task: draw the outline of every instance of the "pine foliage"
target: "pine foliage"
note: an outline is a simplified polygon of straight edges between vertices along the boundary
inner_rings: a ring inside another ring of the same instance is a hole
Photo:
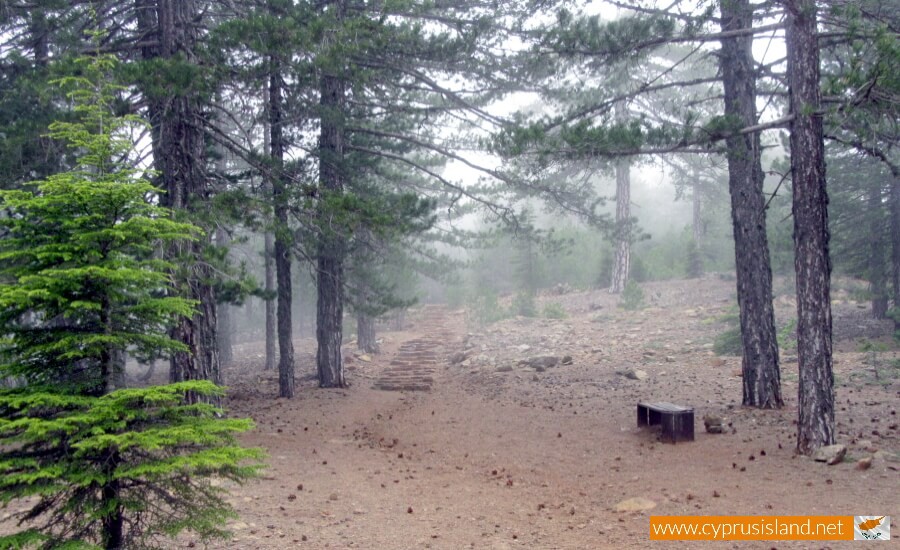
[[[224,498],[223,480],[241,482],[256,473],[260,451],[236,446],[233,434],[252,428],[250,419],[221,419],[222,410],[205,402],[185,399],[188,394],[204,398],[220,397],[224,390],[207,381],[189,381],[164,386],[119,390],[100,397],[16,389],[0,392],[0,500],[5,506],[15,499],[30,499],[31,506],[16,518],[29,528],[15,535],[0,538],[0,547],[37,546],[46,548],[89,547],[104,540],[104,520],[117,510],[125,517],[125,548],[160,548],[161,541],[188,528],[205,540],[227,535],[221,525],[235,514]],[[118,488],[111,499],[103,489]]]
[[[250,419],[224,419],[223,410],[210,403],[225,393],[210,381],[183,382],[166,386],[110,391],[120,374],[114,356],[126,350],[137,356],[186,350],[184,345],[169,338],[166,331],[181,316],[192,316],[195,303],[179,297],[170,275],[174,265],[158,258],[160,248],[168,243],[193,239],[199,231],[192,225],[173,221],[169,210],[157,206],[159,193],[128,161],[133,148],[130,130],[143,124],[138,118],[111,116],[111,103],[118,88],[108,82],[114,59],[101,56],[82,60],[82,75],[62,80],[79,119],[51,125],[51,137],[67,141],[79,158],[78,167],[31,184],[28,189],[0,193],[6,215],[0,221],[6,235],[0,241],[0,318],[3,327],[0,374],[17,386],[0,391],[0,502],[4,507],[17,500],[28,508],[14,515],[23,531],[0,538],[0,548],[161,548],[162,540],[189,529],[205,540],[226,535],[221,525],[234,514],[224,497],[223,481],[242,482],[260,469],[261,451],[237,447],[234,434],[253,428]]]
[[[136,355],[182,350],[185,346],[166,337],[166,325],[178,316],[192,314],[193,302],[167,294],[171,286],[169,272],[173,266],[154,253],[163,243],[194,238],[196,227],[173,221],[168,212],[152,201],[159,193],[127,160],[132,147],[129,131],[143,124],[137,117],[113,117],[110,113],[115,86],[104,82],[115,60],[102,56],[84,61],[83,76],[66,78],[58,82],[65,87],[79,117],[77,121],[52,123],[49,135],[67,142],[79,155],[78,167],[29,184],[25,189],[0,192],[0,204],[9,214],[0,219],[5,235],[0,241],[0,319],[6,336],[0,343],[0,375],[19,378],[30,384],[51,383],[59,390],[63,384],[76,392],[102,393],[113,374],[110,369],[112,351],[129,348]]]

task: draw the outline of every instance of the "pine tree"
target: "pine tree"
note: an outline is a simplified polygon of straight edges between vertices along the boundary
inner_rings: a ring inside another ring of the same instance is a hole
[[[118,377],[113,360],[113,351],[131,348],[137,356],[185,350],[184,345],[161,334],[161,329],[179,317],[193,314],[193,302],[165,294],[172,287],[166,270],[175,266],[154,256],[158,242],[192,241],[197,235],[196,227],[171,220],[166,210],[147,200],[159,192],[128,163],[132,146],[128,133],[144,126],[135,116],[115,117],[110,114],[116,86],[105,82],[115,62],[110,57],[99,57],[84,65],[84,76],[62,78],[79,121],[52,123],[50,137],[66,141],[79,155],[77,168],[30,184],[31,189],[3,191],[0,198],[10,214],[0,220],[7,233],[0,243],[0,273],[5,278],[0,288],[0,320],[8,336],[0,350],[2,373],[23,378],[29,383],[67,384],[76,392],[106,393]]]
[[[114,358],[126,350],[137,355],[184,352],[184,345],[167,337],[166,329],[194,311],[194,303],[177,295],[169,274],[172,264],[156,258],[159,245],[196,239],[197,227],[172,220],[170,211],[157,205],[159,193],[130,163],[133,147],[129,132],[143,124],[136,116],[116,117],[109,112],[117,87],[109,82],[115,60],[105,55],[82,61],[81,76],[63,78],[78,120],[51,124],[50,135],[67,142],[79,158],[76,168],[33,183],[30,190],[3,191],[0,197],[8,215],[0,220],[7,233],[0,241],[0,317],[6,337],[0,344],[0,375],[17,379],[17,387],[0,391],[0,503],[25,500],[26,510],[15,515],[25,530],[0,538],[0,547],[78,548],[99,546],[108,549],[163,547],[160,540],[190,529],[204,539],[226,536],[221,524],[234,515],[221,487],[210,482],[210,476],[240,482],[256,473],[261,452],[237,447],[233,434],[252,428],[251,420],[222,419],[223,411],[207,401],[219,399],[225,392],[208,381],[193,381],[142,389],[112,389],[121,376]]]

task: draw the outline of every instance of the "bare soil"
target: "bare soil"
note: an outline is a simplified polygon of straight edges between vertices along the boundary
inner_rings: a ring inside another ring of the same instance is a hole
[[[848,445],[848,459],[832,467],[795,454],[797,363],[790,349],[782,350],[784,408],[773,412],[741,408],[740,357],[718,358],[711,350],[714,337],[726,327],[717,319],[733,307],[733,282],[709,277],[699,280],[644,284],[648,307],[631,313],[615,307],[617,298],[599,290],[542,297],[540,303],[558,302],[568,313],[567,319],[513,318],[480,329],[467,322],[466,313],[429,305],[410,317],[408,332],[384,332],[381,354],[350,360],[348,389],[326,390],[315,387],[312,340],[298,341],[300,389],[295,400],[275,399],[277,376],[260,371],[262,360],[259,344],[242,346],[228,377],[232,390],[228,405],[232,414],[253,416],[259,427],[242,438],[245,444],[267,449],[270,465],[263,479],[233,490],[233,501],[242,519],[231,524],[235,539],[212,548],[645,548],[648,544],[648,515],[898,515],[900,372],[891,362],[898,352],[858,353],[860,337],[890,343],[891,323],[871,320],[867,309],[837,290],[834,302],[839,443]],[[383,391],[374,388],[406,341],[435,339],[434,319],[440,319],[442,345],[434,343],[431,391]],[[636,428],[635,405],[640,400],[668,401],[696,408],[696,441],[674,445],[659,442],[655,431]],[[535,369],[519,361],[539,355],[572,356],[571,364]],[[651,499],[657,506],[644,512],[615,512],[616,503],[632,497]],[[822,548],[821,543],[721,543],[736,548]],[[788,294],[775,300],[780,324],[795,314],[795,302]],[[709,414],[724,417],[724,434],[706,434],[702,418]],[[616,371],[637,368],[649,375],[645,380],[631,380]],[[874,455],[871,469],[857,470],[857,459]],[[657,543],[659,547],[703,547],[704,543]],[[431,319],[424,331],[417,328],[416,319]]]
[[[617,308],[617,298],[601,290],[540,296],[538,309],[555,302],[567,312],[567,319],[514,318],[477,328],[464,311],[429,305],[409,314],[407,331],[384,332],[381,353],[355,358],[352,343],[347,345],[349,389],[327,390],[315,387],[313,340],[298,340],[298,393],[293,400],[276,399],[277,374],[265,371],[262,343],[241,344],[227,373],[229,414],[254,418],[258,428],[242,436],[243,444],[265,448],[270,458],[263,478],[232,489],[231,499],[241,519],[229,523],[234,539],[207,546],[216,549],[349,548],[378,549],[646,548],[649,544],[649,515],[900,515],[900,430],[900,370],[894,364],[898,351],[859,352],[861,338],[891,345],[892,323],[872,320],[866,304],[853,302],[845,290],[834,291],[836,400],[839,442],[849,446],[846,460],[832,467],[795,454],[797,363],[789,342],[782,351],[784,409],[765,411],[741,408],[740,357],[717,357],[711,349],[715,337],[727,327],[719,319],[734,307],[734,282],[711,276],[699,280],[644,284],[647,307],[634,312]],[[657,432],[635,426],[637,401],[674,402],[696,408],[696,441],[673,444],[659,442]],[[851,547],[853,543],[668,543],[653,547],[802,548]],[[780,327],[795,314],[796,306],[786,287],[775,303]],[[615,505],[634,496],[651,500],[656,506],[641,512],[616,512]],[[405,365],[415,370],[410,386],[428,386],[428,391],[383,391],[396,386]],[[572,358],[570,364],[529,367],[522,360],[547,355]],[[705,433],[704,415],[722,416],[725,434]],[[171,547],[203,547],[203,542],[184,536]],[[634,381],[619,372],[639,368],[647,378]],[[874,457],[871,469],[857,469],[857,459]],[[425,353],[418,365],[409,365],[414,353]],[[157,369],[156,381],[164,383],[165,369]]]

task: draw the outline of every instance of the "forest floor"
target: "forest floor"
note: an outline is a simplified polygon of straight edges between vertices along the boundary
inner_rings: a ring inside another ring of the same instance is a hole
[[[602,291],[556,293],[538,297],[539,312],[552,303],[566,310],[566,319],[515,317],[477,328],[465,311],[430,305],[409,313],[406,330],[381,333],[381,352],[360,358],[350,342],[346,347],[349,389],[332,390],[316,388],[313,340],[297,339],[298,390],[294,400],[277,399],[277,374],[265,370],[262,342],[236,345],[235,361],[227,370],[229,414],[254,418],[257,428],[241,437],[242,444],[266,449],[269,463],[262,478],[231,489],[230,499],[240,517],[228,523],[234,539],[206,546],[215,549],[348,548],[375,549],[531,549],[646,548],[649,544],[649,515],[900,515],[900,418],[900,352],[891,341],[892,323],[872,320],[867,304],[851,300],[853,282],[834,284],[835,365],[838,442],[849,447],[846,459],[833,467],[796,454],[797,366],[795,350],[781,349],[784,409],[768,411],[741,408],[740,357],[719,357],[711,350],[716,336],[727,328],[720,318],[734,311],[734,282],[710,275],[703,279],[642,284],[648,307],[632,312],[617,307],[618,298]],[[661,443],[655,431],[637,428],[635,407],[638,401],[667,401],[696,408],[695,442]],[[717,544],[729,548],[841,548],[854,543],[751,542]],[[797,313],[791,289],[779,280],[775,312],[780,327]],[[724,434],[706,433],[703,418],[711,414],[724,419]],[[661,548],[709,547],[711,543],[667,542],[652,545]],[[202,542],[185,535],[171,547],[204,547]],[[858,351],[863,341],[885,344],[886,351]],[[428,391],[384,391],[398,387],[426,387]],[[869,469],[859,469],[858,460],[873,457]],[[166,372],[158,368],[154,381],[163,383]],[[893,539],[900,538],[895,518]]]
[[[784,408],[773,412],[741,408],[740,358],[715,356],[711,342],[725,327],[719,319],[734,306],[734,282],[710,277],[700,280],[644,284],[648,307],[635,312],[616,308],[617,298],[601,290],[539,297],[539,303],[557,302],[569,315],[564,320],[514,317],[477,329],[467,323],[465,311],[427,305],[409,316],[407,331],[382,333],[381,353],[348,363],[349,389],[318,390],[314,377],[314,342],[297,340],[299,392],[293,400],[275,399],[278,378],[262,369],[261,344],[241,345],[228,375],[231,414],[254,417],[258,428],[242,437],[242,443],[267,449],[270,464],[262,479],[233,489],[233,502],[241,518],[229,524],[236,536],[213,548],[450,548],[645,548],[648,544],[648,516],[662,515],[900,515],[900,430],[900,369],[893,363],[898,351],[877,352],[878,378],[871,365],[873,353],[857,351],[862,337],[890,343],[891,323],[871,320],[865,304],[853,302],[845,290],[834,291],[835,362],[838,441],[848,446],[848,458],[832,467],[795,454],[797,363],[793,352],[782,349]],[[644,399],[693,406],[696,411],[696,441],[674,445],[659,442],[654,431],[636,428],[635,405]],[[430,391],[381,391],[387,369],[409,341],[428,343],[438,360],[421,375],[432,379]],[[759,543],[727,543],[729,548],[823,548],[824,543]],[[775,301],[780,326],[795,314],[795,302],[786,289]],[[571,356],[571,363],[548,367],[522,365],[521,360],[544,355]],[[724,417],[725,434],[706,434],[702,417],[711,414]],[[638,497],[647,510],[619,511],[622,501]],[[630,368],[647,374],[642,381],[621,375]],[[874,456],[870,469],[858,469],[857,459]],[[705,543],[660,543],[667,547],[701,547]]]

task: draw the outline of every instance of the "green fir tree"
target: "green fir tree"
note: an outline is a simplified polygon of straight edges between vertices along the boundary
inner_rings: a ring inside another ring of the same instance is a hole
[[[171,221],[171,212],[157,205],[159,193],[129,161],[133,148],[130,131],[143,124],[138,118],[112,116],[111,105],[118,88],[107,82],[116,62],[108,56],[81,59],[81,75],[60,80],[72,104],[77,121],[53,123],[49,135],[68,143],[80,160],[74,169],[31,184],[28,189],[0,193],[6,215],[0,221],[5,233],[0,242],[0,295],[2,330],[0,375],[15,383],[0,392],[0,502],[4,507],[17,500],[26,509],[14,515],[23,531],[0,538],[0,548],[160,548],[165,539],[189,529],[205,540],[225,535],[222,522],[234,515],[218,480],[244,481],[259,469],[260,451],[237,446],[233,434],[252,428],[250,419],[223,419],[223,410],[205,401],[220,398],[224,390],[205,380],[139,389],[113,389],[122,376],[113,357],[126,351],[136,355],[184,350],[184,345],[167,337],[166,329],[180,317],[193,314],[194,303],[178,297],[169,273],[173,265],[156,257],[166,243],[194,239],[198,231],[193,225]]]

